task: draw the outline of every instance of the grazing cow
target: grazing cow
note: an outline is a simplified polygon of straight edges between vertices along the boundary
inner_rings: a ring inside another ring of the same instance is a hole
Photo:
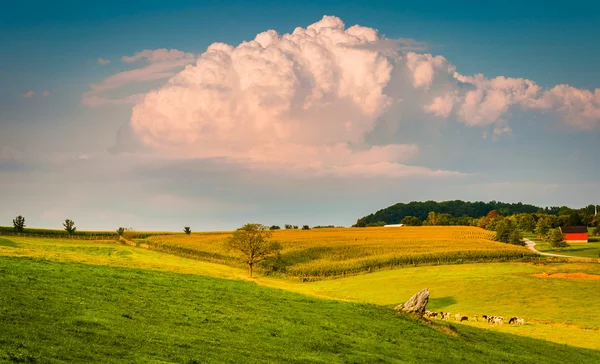
[[[489,320],[488,319],[488,315],[482,315],[482,319],[485,321]]]
[[[487,319],[488,323],[492,323],[495,318],[495,316],[487,316]]]
[[[460,321],[461,317],[461,315],[457,313],[457,314],[454,315],[455,322],[456,321]]]
[[[468,321],[468,316],[461,316],[459,322],[466,321]]]
[[[525,320],[522,318],[517,318],[516,323],[515,321],[516,325],[521,325],[525,324]]]
[[[478,323],[478,315],[474,315],[473,317],[475,322],[476,320]]]
[[[516,317],[512,317],[510,318],[508,323],[511,324],[515,324],[518,318]]]
[[[443,316],[444,321],[445,320],[449,320],[451,315],[451,313],[449,312],[445,312]]]
[[[498,317],[494,318],[493,324],[496,325],[501,325],[503,324],[503,320],[502,317]]]
[[[434,318],[438,316],[438,313],[434,311],[433,310],[430,314],[430,317]]]

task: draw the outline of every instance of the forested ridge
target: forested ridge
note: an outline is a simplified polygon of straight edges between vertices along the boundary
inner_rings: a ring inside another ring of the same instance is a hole
[[[552,215],[559,215],[563,211],[573,211],[567,207],[549,207],[543,208],[529,204],[517,203],[507,203],[495,201],[485,202],[481,201],[473,202],[457,200],[439,202],[431,201],[419,202],[415,201],[407,203],[398,203],[358,219],[355,226],[362,226],[385,223],[390,224],[400,223],[405,217],[409,216],[416,217],[422,221],[427,219],[429,212],[434,212],[440,214],[448,214],[454,218],[468,217],[469,218],[480,218],[486,216],[490,211],[495,210],[499,215],[506,216],[525,213],[542,213]],[[590,207],[588,207],[581,210],[586,210]]]

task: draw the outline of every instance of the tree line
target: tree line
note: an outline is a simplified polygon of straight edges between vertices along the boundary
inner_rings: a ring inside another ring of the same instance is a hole
[[[456,200],[439,202],[433,201],[402,203],[398,203],[358,219],[354,227],[382,226],[386,224],[394,224],[401,223],[412,226],[427,225],[456,225],[473,226],[477,225],[476,220],[486,217],[492,210],[501,216],[510,216],[524,214],[544,215],[549,217],[555,225],[574,225],[597,226],[597,220],[595,220],[595,205],[589,205],[581,209],[572,209],[568,207],[549,207],[543,208],[529,204],[517,203],[506,203],[494,201],[486,202],[472,202]]]

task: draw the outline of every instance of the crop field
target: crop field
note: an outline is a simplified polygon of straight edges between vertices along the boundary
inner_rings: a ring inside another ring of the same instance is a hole
[[[329,277],[338,277],[398,266],[405,266],[429,264],[450,264],[472,262],[526,260],[535,255],[525,248],[492,241],[494,233],[475,227],[452,226],[454,227],[422,227],[345,229],[281,230],[274,231],[273,240],[280,242],[283,248],[280,257],[276,260],[267,261],[262,265],[264,273],[274,272],[307,280]],[[217,233],[197,233],[189,235],[180,234],[165,236],[152,236],[143,240],[154,249],[192,258],[235,265],[237,256],[233,252],[223,249],[224,241],[232,234],[224,232]]]

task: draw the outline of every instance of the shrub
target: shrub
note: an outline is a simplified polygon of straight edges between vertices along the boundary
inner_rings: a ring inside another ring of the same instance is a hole
[[[281,229],[280,226],[274,225],[273,225],[268,229],[273,230],[279,230]]]
[[[191,230],[190,227],[187,226],[183,228],[185,229],[183,230],[185,234],[189,235],[191,234]]]
[[[118,236],[120,237],[123,236],[124,232],[125,232],[125,228],[121,227],[119,227],[116,231]]]
[[[309,225],[303,225],[302,228],[302,230],[310,230],[310,229]]]

